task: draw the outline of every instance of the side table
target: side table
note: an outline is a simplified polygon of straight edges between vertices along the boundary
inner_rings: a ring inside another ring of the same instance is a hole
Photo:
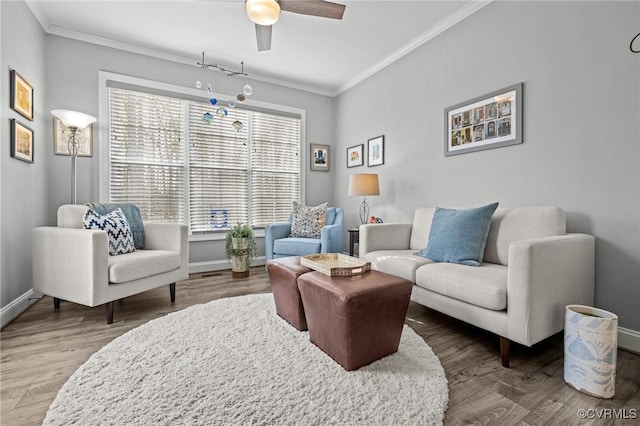
[[[350,256],[354,256],[354,248],[356,243],[359,243],[359,228],[351,228],[353,229],[348,229],[349,235],[349,254]]]

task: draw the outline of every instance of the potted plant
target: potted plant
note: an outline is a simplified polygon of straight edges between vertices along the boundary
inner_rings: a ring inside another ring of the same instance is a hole
[[[233,278],[244,278],[249,276],[249,268],[253,260],[255,260],[257,253],[257,245],[253,231],[249,226],[238,223],[227,232],[226,239],[225,251],[227,258],[231,260],[232,264]]]

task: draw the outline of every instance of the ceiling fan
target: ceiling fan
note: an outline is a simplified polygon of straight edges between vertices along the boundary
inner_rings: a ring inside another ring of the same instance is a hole
[[[278,21],[281,10],[296,13],[335,19],[342,19],[346,5],[319,0],[246,0],[245,4],[248,16],[255,24],[258,51],[271,50],[272,25]]]

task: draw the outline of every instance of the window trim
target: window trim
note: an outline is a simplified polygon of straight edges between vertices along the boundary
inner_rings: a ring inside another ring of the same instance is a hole
[[[109,91],[109,82],[121,83],[146,89],[158,90],[174,94],[178,97],[184,98],[185,96],[199,98],[204,102],[208,102],[208,96],[205,91],[142,78],[99,70],[99,99],[98,131],[93,135],[97,137],[99,160],[99,192],[98,197],[100,202],[108,202],[109,198],[110,169],[109,164],[110,153],[109,148]],[[274,113],[282,112],[300,116],[300,194],[301,202],[306,199],[305,193],[306,183],[305,167],[307,160],[306,137],[306,110],[299,108],[255,100],[248,99],[243,103],[248,106],[270,111]],[[189,241],[207,241],[224,239],[224,233],[198,233],[189,235]],[[233,98],[233,94],[213,93],[217,98]],[[257,230],[257,237],[263,237],[263,231]],[[185,202],[189,203],[187,190]],[[188,171],[188,164],[185,164],[185,171]],[[188,216],[188,203],[185,207]],[[188,185],[186,178],[184,185]]]

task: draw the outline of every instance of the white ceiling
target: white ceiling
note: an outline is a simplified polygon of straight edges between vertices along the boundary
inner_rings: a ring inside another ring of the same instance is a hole
[[[46,32],[194,65],[201,60],[201,52],[206,52],[205,61],[229,68],[239,68],[242,60],[251,78],[285,85],[331,96],[337,95],[440,33],[486,5],[490,1],[364,1],[333,1],[347,5],[343,19],[336,20],[283,12],[273,29],[272,50],[257,52],[254,26],[245,13],[244,0],[185,0],[179,1],[157,0],[112,1],[96,0],[71,1],[65,0],[26,0],[29,6]]]

